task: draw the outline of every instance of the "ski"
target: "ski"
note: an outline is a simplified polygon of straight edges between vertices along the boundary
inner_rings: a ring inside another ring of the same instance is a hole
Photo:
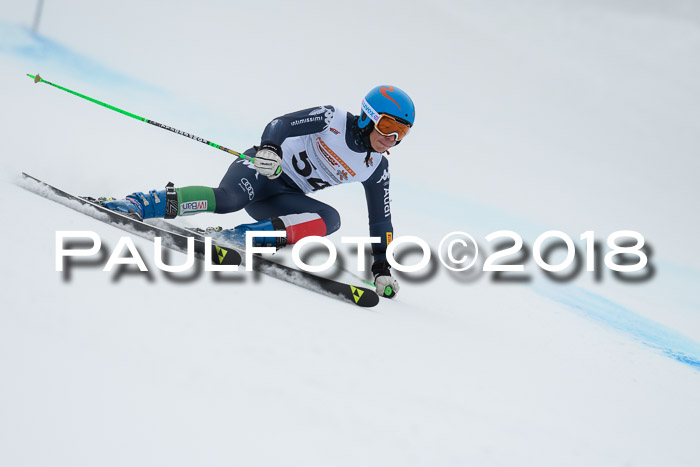
[[[195,239],[195,256],[205,260],[205,236],[198,232],[180,227],[163,221],[147,223],[122,213],[110,210],[99,204],[83,197],[73,195],[25,173],[21,173],[25,182],[22,186],[27,190],[106,223],[149,240],[159,237],[164,238],[163,245],[176,251],[187,253],[187,240],[189,236]],[[332,280],[276,263],[258,255],[254,255],[253,270],[327,296],[335,298],[363,307],[373,307],[379,303],[379,297],[373,290]],[[238,246],[225,244],[212,240],[212,262],[217,264],[234,265],[241,264],[243,250]]]
[[[379,303],[379,297],[374,290],[361,286],[349,284],[318,276],[314,274],[296,269],[266,259],[255,253],[254,270],[323,294],[334,296],[348,302],[364,307],[373,307]],[[238,243],[232,242],[221,236],[214,236],[219,232],[207,232],[206,230],[185,228],[173,224],[163,219],[147,219],[149,224],[187,236],[192,236],[202,240],[207,236],[211,236],[215,242],[229,248],[233,248],[243,253],[245,248]]]
[[[173,250],[186,254],[188,246],[187,236],[147,224],[135,218],[120,212],[109,210],[97,202],[84,197],[77,196],[61,190],[26,173],[22,173],[23,179],[34,183],[26,184],[22,187],[41,196],[54,201],[91,217],[152,241],[156,237],[162,237],[164,245]],[[229,265],[240,265],[242,260],[238,251],[213,244],[211,261],[216,264]],[[195,256],[201,259],[205,259],[205,243],[199,239],[195,239],[194,244]]]

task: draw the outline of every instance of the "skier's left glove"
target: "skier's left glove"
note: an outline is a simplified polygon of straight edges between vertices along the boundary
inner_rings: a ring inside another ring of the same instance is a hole
[[[372,272],[374,276],[374,282],[376,289],[378,295],[387,298],[393,298],[399,290],[399,285],[397,280],[391,276],[390,270],[390,266],[387,261],[379,260],[373,263],[372,268]]]
[[[282,149],[277,145],[269,143],[265,143],[259,147],[253,162],[255,169],[261,174],[271,179],[275,179],[281,175],[282,171],[281,162],[282,164]]]

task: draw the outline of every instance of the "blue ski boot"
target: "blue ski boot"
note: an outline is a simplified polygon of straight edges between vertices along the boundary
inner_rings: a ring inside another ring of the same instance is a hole
[[[286,232],[286,228],[282,220],[278,218],[272,218],[270,219],[250,224],[242,224],[231,229],[221,230],[217,236],[226,240],[242,246],[245,245],[247,231],[281,231]],[[258,247],[274,247],[279,250],[287,244],[287,238],[286,237],[253,237],[253,246]]]
[[[111,210],[118,211],[137,218],[141,220],[152,218],[176,218],[178,211],[178,200],[176,191],[170,183],[165,190],[156,191],[152,190],[147,193],[139,192],[134,193],[121,200],[100,200],[102,205]]]

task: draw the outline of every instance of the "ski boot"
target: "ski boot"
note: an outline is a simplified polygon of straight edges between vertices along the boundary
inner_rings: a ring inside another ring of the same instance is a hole
[[[204,234],[230,242],[240,246],[244,246],[246,241],[246,231],[281,231],[286,232],[286,228],[283,221],[278,218],[271,218],[271,219],[249,224],[242,224],[231,229],[223,229],[220,227],[209,227],[203,231]],[[255,236],[252,243],[256,247],[274,247],[278,250],[287,245],[287,237],[259,237]]]
[[[172,219],[178,216],[189,215],[205,212],[216,212],[215,194],[212,188],[200,186],[193,186],[174,188],[173,183],[167,183],[165,190],[152,190],[148,192],[135,192],[121,200],[108,199],[102,202],[103,206],[109,209],[129,214],[142,220],[152,218],[159,218]]]
[[[141,192],[136,192],[123,199],[118,200],[113,198],[98,198],[97,202],[108,209],[120,212],[142,221],[151,218],[173,218],[177,216],[178,210],[178,199],[176,191],[170,183],[165,190],[152,190],[147,193]]]

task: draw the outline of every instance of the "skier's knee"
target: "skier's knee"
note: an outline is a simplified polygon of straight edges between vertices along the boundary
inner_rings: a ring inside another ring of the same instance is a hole
[[[303,238],[311,236],[325,236],[338,229],[339,225],[332,225],[336,228],[330,232],[327,222],[317,213],[303,213],[299,214],[291,214],[278,217],[283,223],[285,227],[287,235],[287,243],[292,244],[297,242]]]
[[[333,208],[330,208],[320,213],[320,215],[324,222],[326,226],[326,235],[330,235],[340,229],[341,223],[341,219],[339,214],[337,210]]]

